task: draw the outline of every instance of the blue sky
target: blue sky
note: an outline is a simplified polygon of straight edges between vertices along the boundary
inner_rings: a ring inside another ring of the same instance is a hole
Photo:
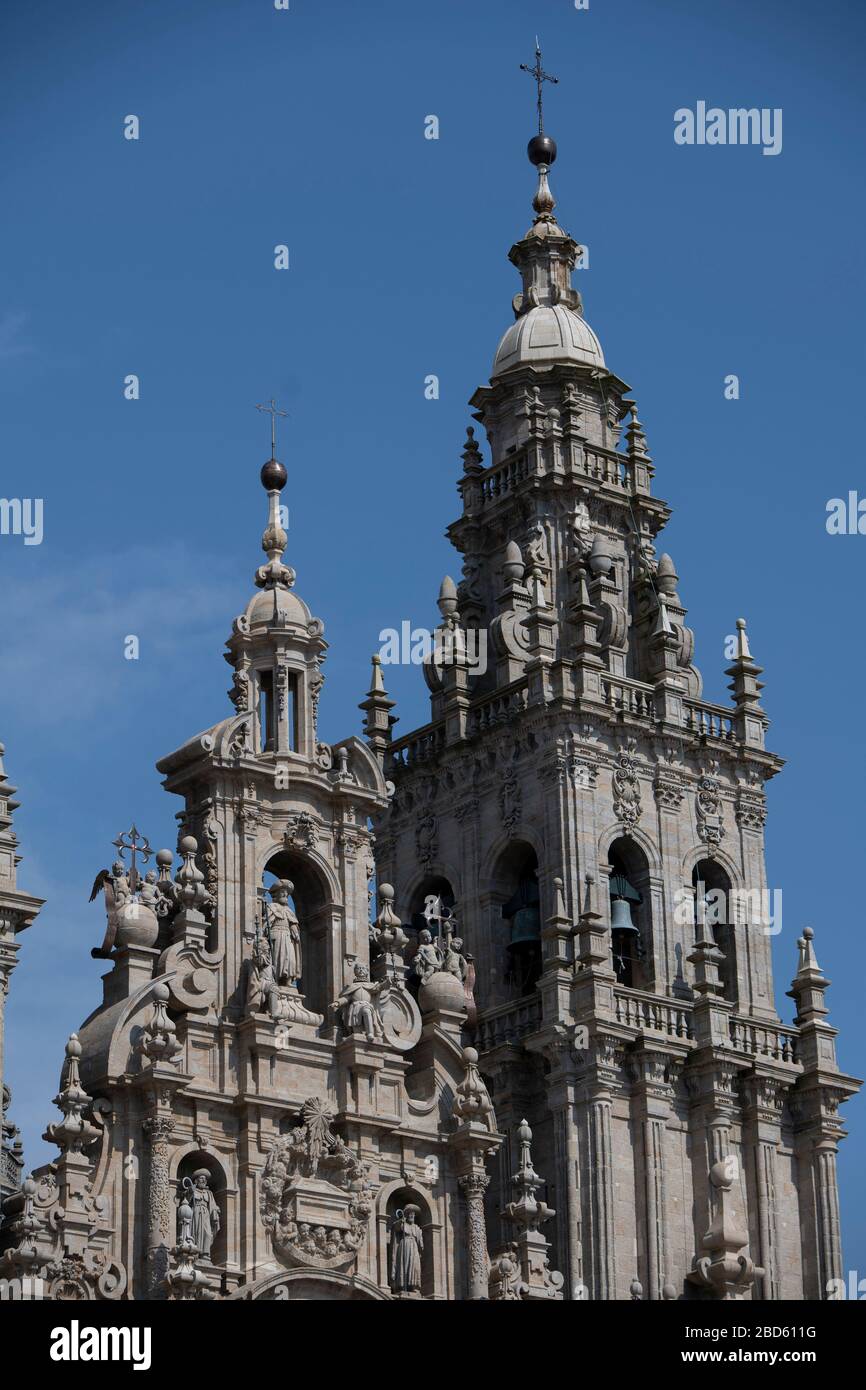
[[[441,575],[459,569],[442,533],[453,516],[469,395],[486,378],[519,281],[505,254],[528,224],[533,183],[524,148],[534,128],[533,87],[518,65],[531,60],[536,31],[560,85],[548,95],[546,125],[560,145],[552,182],[561,221],[591,252],[578,284],[611,368],[633,385],[657,467],[656,491],[676,509],[664,541],[677,565],[709,699],[725,699],[723,641],[743,614],[765,676],[771,747],[790,761],[769,789],[768,881],[784,893],[784,931],[774,940],[779,1008],[786,1019],[799,930],[812,924],[845,1069],[864,1076],[860,791],[864,775],[862,582],[866,537],[826,535],[826,501],[865,486],[859,426],[848,441],[845,412],[858,409],[863,368],[864,9],[841,1],[592,0],[587,13],[565,0],[421,4],[293,0],[287,14],[263,0],[42,7],[9,1],[0,32],[3,246],[0,262],[0,430],[3,496],[44,498],[44,543],[0,536],[0,727],[10,779],[20,788],[21,885],[49,901],[24,941],[7,1008],[7,1072],[30,1163],[40,1161],[65,1039],[99,999],[100,912],[85,900],[116,833],[135,819],[154,843],[174,846],[176,804],[161,788],[154,761],[228,712],[223,642],[250,592],[265,510],[257,473],[268,452],[267,425],[253,405],[274,394],[289,412],[279,452],[289,470],[290,563],[331,644],[321,710],[325,738],[356,731],[381,628],[433,623]],[[673,112],[697,103],[784,109],[782,154],[769,159],[757,148],[676,146]],[[866,1115],[859,1099],[844,1111],[853,1134],[840,1151],[846,1267],[866,1271]],[[389,671],[403,732],[426,718],[426,690],[416,670]],[[275,244],[290,246],[290,271],[273,270]],[[140,661],[123,660],[125,634],[140,636]],[[126,374],[140,375],[141,400],[123,400]],[[739,374],[741,399],[724,400],[725,374]],[[127,114],[140,116],[141,139],[122,138]],[[426,374],[440,376],[440,400],[424,400]],[[439,116],[440,140],[424,140],[424,116]]]

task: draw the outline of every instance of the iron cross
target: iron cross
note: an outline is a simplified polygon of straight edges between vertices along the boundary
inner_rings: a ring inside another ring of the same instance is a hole
[[[271,457],[275,459],[275,421],[277,416],[288,418],[288,413],[280,410],[276,407],[274,398],[271,398],[269,405],[259,404],[255,405],[257,410],[270,414],[271,418]]]
[[[542,82],[547,81],[557,85],[560,79],[544,72],[541,63],[542,54],[537,36],[536,37],[535,60],[534,68],[524,64],[519,65],[521,70],[528,73],[535,79],[537,87],[538,133],[543,135],[543,111]]]
[[[121,860],[126,849],[130,850],[131,855],[130,886],[134,892],[138,884],[137,856],[140,855],[145,865],[153,853],[146,837],[140,834],[133,823],[129,831],[120,833],[118,837],[112,843],[118,850]]]

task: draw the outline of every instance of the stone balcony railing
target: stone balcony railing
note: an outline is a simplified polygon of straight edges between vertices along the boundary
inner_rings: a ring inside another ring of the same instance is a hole
[[[685,715],[684,719],[685,727],[694,734],[724,741],[735,741],[737,737],[733,721],[734,711],[729,708],[686,699],[684,703]]]
[[[690,1048],[694,1046],[692,1019],[694,1006],[690,1000],[676,1000],[633,989],[617,986],[614,991],[614,1017],[618,1026],[634,1032],[635,1037],[648,1034],[663,1039],[677,1040]],[[540,996],[530,996],[480,1011],[475,1045],[482,1054],[504,1045],[519,1047],[527,1038],[540,1031],[543,1023]],[[779,1023],[761,1022],[733,1015],[728,1020],[731,1051],[750,1057],[797,1065],[797,1029]]]
[[[757,1023],[752,1020],[734,1017],[730,1018],[730,1032],[732,1045],[735,1051],[741,1052],[759,1059],[764,1058],[793,1064],[797,1062],[798,1035],[795,1029],[771,1023]]]
[[[526,679],[522,679],[475,700],[468,711],[467,737],[473,738],[518,719],[527,706],[528,690]],[[628,721],[650,726],[656,719],[654,686],[626,677],[616,677],[604,674],[601,684],[603,701],[610,711]],[[730,743],[737,741],[734,709],[689,699],[683,701],[683,728],[694,736]],[[389,751],[394,767],[409,767],[435,757],[446,745],[446,724],[440,719],[391,742]]]
[[[392,765],[398,767],[409,767],[432,758],[445,747],[446,733],[444,720],[423,727],[391,743],[388,750]]]
[[[602,693],[605,704],[612,710],[637,719],[652,721],[655,717],[654,691],[652,686],[622,677],[602,677]]]
[[[482,1054],[502,1045],[519,1046],[523,1039],[539,1031],[542,1019],[541,1001],[540,996],[535,995],[508,1002],[500,1006],[485,1010],[479,1015],[475,1046]]]
[[[673,1001],[651,994],[622,987],[615,990],[615,1015],[617,1023],[641,1032],[655,1033],[662,1036],[687,1040],[692,1038],[691,1019],[692,1003],[684,1001]]]
[[[631,492],[633,488],[633,464],[629,457],[617,450],[588,445],[583,448],[582,468],[577,461],[569,470],[574,475],[590,478],[605,486]],[[479,477],[482,504],[492,503],[512,493],[529,477],[543,475],[549,468],[534,469],[526,451],[522,450],[488,469]]]

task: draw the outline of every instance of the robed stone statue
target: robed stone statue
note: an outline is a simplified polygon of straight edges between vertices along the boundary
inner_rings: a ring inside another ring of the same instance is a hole
[[[393,1293],[404,1296],[421,1296],[421,1256],[423,1249],[423,1233],[416,1220],[420,1213],[420,1208],[408,1203],[404,1208],[397,1210],[391,1232],[390,1284]]]
[[[294,890],[294,884],[288,880],[280,880],[270,889],[271,903],[266,909],[268,934],[274,978],[278,985],[293,984],[302,976],[301,942],[298,920],[288,901]]]

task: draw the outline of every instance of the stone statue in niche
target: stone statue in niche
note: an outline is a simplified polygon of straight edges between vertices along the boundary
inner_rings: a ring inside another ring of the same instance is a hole
[[[287,901],[294,890],[294,884],[288,880],[279,880],[270,890],[271,902],[265,909],[268,936],[275,983],[294,985],[300,978],[302,973],[301,941],[298,920]]]
[[[386,981],[371,982],[367,968],[360,961],[354,965],[353,979],[341,992],[339,999],[330,1006],[338,1016],[346,1034],[362,1031],[369,1042],[380,1040],[384,1037],[383,1025],[375,1007],[375,999],[385,985]]]
[[[187,1203],[192,1207],[191,1238],[202,1257],[209,1260],[213,1242],[220,1229],[220,1210],[209,1187],[210,1173],[206,1168],[195,1170],[192,1179],[184,1178],[183,1185]],[[188,1235],[183,1229],[185,1223],[181,1217],[182,1225],[180,1236],[181,1243]]]
[[[420,1214],[420,1208],[413,1204],[408,1204],[403,1208],[397,1210],[391,1230],[390,1286],[393,1293],[399,1297],[421,1297],[421,1257],[423,1250],[423,1233],[416,1219]]]
[[[418,949],[412,964],[413,972],[421,984],[425,984],[433,975],[442,969],[442,957],[437,945],[433,943],[431,932],[423,928],[418,935]]]

